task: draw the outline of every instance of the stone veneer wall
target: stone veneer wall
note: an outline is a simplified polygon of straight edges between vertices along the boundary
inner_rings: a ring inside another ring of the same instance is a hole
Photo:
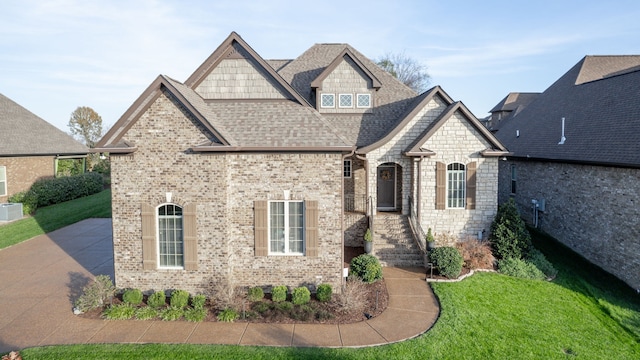
[[[293,286],[326,282],[339,289],[342,279],[342,255],[341,202],[342,154],[305,154],[189,153],[187,149],[206,140],[205,132],[171,99],[162,94],[128,131],[124,138],[136,144],[139,150],[129,155],[112,155],[112,193],[115,282],[119,288],[134,287],[144,290],[158,290],[179,288],[194,292],[208,291],[214,282],[230,281],[239,286],[274,285],[283,284]],[[319,255],[316,259],[303,256],[278,256],[256,257],[254,251],[253,200],[282,199],[284,190],[290,190],[292,199],[319,200]],[[142,271],[141,203],[157,206],[166,203],[166,193],[171,193],[171,202],[183,206],[190,203],[196,203],[197,221],[198,269],[194,271],[161,269]]]
[[[36,180],[43,178],[53,177],[55,169],[55,156],[32,156],[30,157],[0,157],[0,166],[6,166],[7,188],[7,196],[0,196],[0,203],[7,202],[9,197],[19,192],[28,190]]]
[[[432,228],[434,235],[442,234],[453,235],[450,238],[463,240],[470,237],[477,238],[478,231],[483,231],[484,239],[488,236],[491,224],[495,216],[497,209],[498,175],[498,157],[482,157],[479,152],[491,146],[465,119],[458,111],[425,143],[424,147],[433,151],[437,154],[430,158],[425,158],[419,166],[421,170],[422,191],[421,196],[421,224],[424,230]],[[448,164],[455,162],[466,164],[477,161],[476,182],[476,206],[475,210],[456,209],[435,210],[436,180],[436,162],[442,162]]]
[[[500,163],[500,203],[506,201],[513,196],[523,217],[530,225],[533,220],[532,199],[545,199],[545,212],[539,212],[538,223],[540,229],[557,239],[592,262],[621,279],[635,289],[640,289],[640,180],[640,169],[617,168],[600,166],[544,162],[508,160]],[[511,194],[511,164],[516,164],[517,178],[517,187],[515,196]]]
[[[369,172],[368,176],[369,192],[374,204],[377,204],[377,195],[376,191],[377,175],[377,167],[386,163],[394,163],[401,166],[402,170],[396,168],[397,179],[402,187],[397,193],[401,193],[402,199],[396,205],[405,215],[409,214],[408,197],[411,193],[412,178],[414,174],[411,170],[413,167],[413,159],[403,155],[403,153],[424,131],[447,107],[446,103],[436,95],[399,133],[395,135],[393,139],[382,146],[368,153],[367,158],[369,162]]]

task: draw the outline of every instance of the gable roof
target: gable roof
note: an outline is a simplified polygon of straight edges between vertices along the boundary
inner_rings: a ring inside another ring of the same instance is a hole
[[[223,42],[184,83],[189,88],[195,89],[220,62],[226,58],[230,57],[245,56],[237,51],[236,46],[243,50],[250,59],[256,63],[267,75],[287,92],[289,99],[297,101],[302,105],[311,106],[309,102],[293,89],[293,87],[280,76],[268,62],[255,52],[236,32],[232,32]]]
[[[462,102],[458,101],[449,105],[447,109],[440,114],[424,131],[413,143],[409,145],[405,152],[406,156],[424,156],[428,157],[436,154],[431,149],[424,149],[423,146],[437,131],[443,125],[457,112],[461,113],[471,126],[478,131],[481,136],[492,146],[482,151],[480,155],[487,156],[503,156],[509,153],[506,147],[489,131],[479,121],[467,108]]]
[[[0,93],[0,156],[58,155],[85,155],[89,152],[88,148],[77,141],[70,136]]]
[[[375,89],[379,89],[381,85],[380,81],[372,73],[351,51],[348,47],[346,47],[310,84],[312,88],[322,88],[322,83],[328,75],[332,73],[341,62],[347,57],[354,62],[359,69],[364,72],[367,77],[371,80],[372,86]]]
[[[495,107],[490,110],[491,113],[501,111],[513,111],[521,107],[525,107],[537,98],[541,93],[514,92],[510,92],[507,96],[500,101]]]
[[[538,99],[525,108],[522,112],[503,125],[496,135],[509,149],[515,157],[567,162],[633,167],[640,167],[640,142],[637,137],[640,132],[640,106],[637,99],[640,93],[640,56],[586,56],[540,95]],[[562,134],[562,118],[565,118],[565,134],[566,140],[563,144],[559,144]]]

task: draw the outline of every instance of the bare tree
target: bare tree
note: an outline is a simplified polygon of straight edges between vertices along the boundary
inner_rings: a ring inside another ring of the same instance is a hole
[[[415,91],[420,93],[426,90],[430,82],[430,76],[427,72],[427,67],[416,60],[408,56],[403,52],[399,53],[387,53],[376,61],[377,65]]]
[[[72,112],[68,125],[70,129],[71,134],[78,139],[84,142],[84,144],[90,148],[93,148],[102,134],[102,118],[92,108],[83,106],[78,108]]]

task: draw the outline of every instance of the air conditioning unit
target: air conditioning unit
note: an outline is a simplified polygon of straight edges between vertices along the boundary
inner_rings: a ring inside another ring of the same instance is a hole
[[[7,203],[3,204],[0,204],[0,221],[10,221],[20,219],[23,217],[23,208],[21,203]]]

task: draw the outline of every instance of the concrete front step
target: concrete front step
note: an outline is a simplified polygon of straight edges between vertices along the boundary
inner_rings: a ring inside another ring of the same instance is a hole
[[[424,257],[419,247],[415,242],[411,228],[407,217],[399,214],[379,213],[374,220],[374,236],[373,253],[380,261],[383,266],[400,267],[413,266],[424,267]]]

